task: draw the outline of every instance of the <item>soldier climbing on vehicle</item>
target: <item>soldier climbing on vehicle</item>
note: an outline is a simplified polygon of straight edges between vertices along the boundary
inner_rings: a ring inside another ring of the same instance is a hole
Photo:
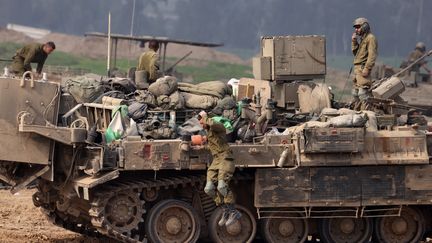
[[[228,144],[226,137],[226,130],[223,124],[217,122],[208,117],[206,112],[202,111],[199,115],[200,124],[208,132],[208,148],[213,156],[213,160],[207,170],[207,181],[204,190],[206,194],[213,198],[217,206],[221,207],[223,211],[222,217],[218,222],[218,226],[229,226],[236,222],[241,216],[241,214],[234,206],[235,201],[233,193],[229,186],[230,182],[235,170],[235,165],[232,152]],[[217,189],[215,186],[217,183]]]
[[[354,57],[353,63],[354,67],[354,80],[353,78],[354,87],[352,91],[354,108],[356,110],[361,110],[368,109],[368,105],[367,100],[370,95],[370,89],[372,82],[370,75],[377,57],[377,41],[375,37],[371,32],[370,26],[368,20],[365,18],[361,17],[354,20],[353,26],[355,30],[352,36],[352,50]]]
[[[56,46],[55,46],[54,42],[50,41],[44,44],[34,43],[26,45],[22,48],[18,49],[13,59],[11,67],[11,72],[19,76],[23,75],[24,72],[32,70],[31,63],[37,63],[37,67],[36,70],[37,74],[40,74],[47,58],[50,53],[55,50]]]

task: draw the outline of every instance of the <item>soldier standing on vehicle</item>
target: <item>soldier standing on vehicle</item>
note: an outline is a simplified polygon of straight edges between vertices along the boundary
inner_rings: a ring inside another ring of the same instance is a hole
[[[24,72],[32,70],[31,63],[37,63],[37,67],[36,70],[37,74],[41,74],[45,61],[50,53],[55,50],[56,46],[55,46],[54,42],[50,41],[44,44],[33,43],[26,45],[17,51],[13,59],[11,66],[11,72],[19,76],[23,75]]]
[[[411,52],[410,53],[406,61],[403,62],[400,67],[403,68],[407,67],[409,65],[421,57],[426,53],[426,47],[424,43],[422,42],[418,42],[415,47],[415,49]],[[421,67],[430,75],[432,75],[432,71],[427,67],[427,61],[423,59],[418,62],[409,69],[409,72],[419,72]]]
[[[155,40],[150,40],[148,45],[149,49],[149,50],[143,53],[140,57],[138,63],[137,71],[146,71],[146,78],[149,84],[155,82],[158,77],[159,66],[158,59],[159,58],[157,52],[159,49],[159,42]]]
[[[371,33],[370,26],[366,18],[361,17],[354,20],[353,26],[355,30],[352,36],[352,50],[354,57],[353,63],[354,67],[354,87],[352,91],[354,99],[354,110],[360,110],[369,109],[367,100],[370,95],[370,89],[372,82],[370,75],[377,57],[377,41],[374,35]]]
[[[223,213],[221,218],[218,222],[218,226],[228,226],[236,222],[241,217],[241,213],[234,207],[234,196],[232,190],[228,187],[235,170],[235,166],[232,152],[226,139],[226,130],[223,124],[217,122],[208,117],[206,113],[202,111],[199,116],[201,126],[207,131],[208,135],[207,140],[208,144],[208,148],[213,156],[213,160],[207,171],[207,181],[204,190],[206,194],[213,198],[217,206],[221,206]]]

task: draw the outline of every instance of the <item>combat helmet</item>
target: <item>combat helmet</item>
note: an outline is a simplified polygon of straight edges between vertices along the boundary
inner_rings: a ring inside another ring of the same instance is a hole
[[[426,51],[426,47],[424,43],[423,42],[419,42],[417,43],[415,48],[421,50],[419,51],[425,52]]]
[[[360,26],[364,24],[364,23],[368,23],[368,20],[367,19],[363,17],[358,17],[360,18],[355,19],[353,23],[353,26],[357,26],[358,24]]]
[[[363,35],[364,35],[370,32],[370,26],[367,19],[363,17],[358,17],[360,18],[355,19],[353,23],[353,27],[360,26],[360,34]]]

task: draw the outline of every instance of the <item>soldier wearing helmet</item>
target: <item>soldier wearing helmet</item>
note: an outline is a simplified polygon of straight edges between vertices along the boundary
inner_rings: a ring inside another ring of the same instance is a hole
[[[372,69],[375,64],[377,56],[377,41],[375,36],[371,32],[369,23],[366,18],[361,17],[354,20],[353,26],[355,31],[352,35],[352,50],[354,57],[353,63],[354,67],[354,87],[352,92],[354,99],[354,109],[359,110],[368,109],[367,99],[370,95],[370,89],[372,82],[370,75]]]
[[[403,68],[409,65],[421,57],[426,53],[426,47],[424,43],[422,42],[418,42],[415,47],[415,49],[411,52],[410,53],[406,61],[405,61],[401,64],[401,68]],[[432,73],[430,69],[429,70],[427,66],[427,62],[424,58],[414,65],[409,69],[409,72],[419,72],[421,67],[430,75],[432,75]]]

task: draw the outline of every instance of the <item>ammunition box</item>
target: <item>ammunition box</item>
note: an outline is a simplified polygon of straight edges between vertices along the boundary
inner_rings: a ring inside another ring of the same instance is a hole
[[[394,98],[396,96],[400,94],[405,90],[405,86],[402,82],[398,77],[392,77],[385,81],[372,91],[372,93],[375,98],[388,99]]]
[[[377,121],[377,125],[380,127],[387,126],[392,126],[396,125],[396,119],[395,115],[383,115],[379,116],[376,116]]]
[[[271,80],[271,58],[269,57],[254,57],[253,60],[253,74],[255,79],[260,80]]]
[[[364,128],[306,128],[303,133],[302,139],[303,149],[304,153],[319,153],[348,152],[352,153],[357,152],[362,152],[364,145]]]
[[[271,80],[281,80],[285,81],[294,80],[307,80],[323,78],[326,73],[325,42],[324,36],[310,35],[312,36],[281,36],[261,37],[261,57],[270,57],[271,63],[270,71],[271,75]],[[260,72],[265,73],[269,72],[261,69],[268,67],[268,65],[262,65]]]

